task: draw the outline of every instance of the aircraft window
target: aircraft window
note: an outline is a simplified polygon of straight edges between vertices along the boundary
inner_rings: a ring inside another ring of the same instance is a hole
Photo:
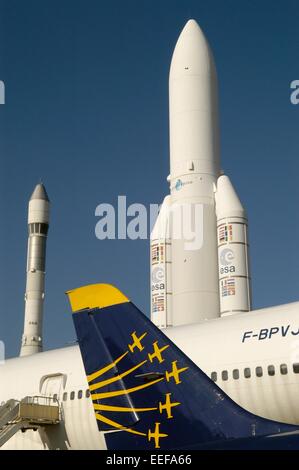
[[[73,390],[70,394],[70,400],[74,400],[75,396],[75,392]]]
[[[87,389],[85,394],[86,398],[89,398],[90,397],[90,393],[89,389]]]
[[[274,376],[275,374],[275,367],[273,365],[269,365],[268,368],[268,375],[270,376]]]
[[[57,400],[58,396],[59,395],[55,394],[54,393],[53,398],[54,401]]]
[[[212,372],[211,375],[211,380],[214,382],[218,381],[217,380],[217,372]]]
[[[249,368],[245,368],[244,371],[244,377],[246,378],[250,378],[251,376],[251,369]]]
[[[263,368],[261,366],[257,366],[259,367],[256,367],[256,376],[258,377],[262,377],[263,375]]]
[[[288,372],[288,368],[286,364],[281,364],[280,367],[280,371],[282,375],[286,375]]]
[[[299,363],[295,363],[294,365],[293,363],[293,369],[294,373],[299,373]]]
[[[234,369],[233,372],[233,377],[235,380],[239,379],[239,370],[238,369]]]
[[[227,381],[228,379],[228,371],[224,370],[226,371],[222,371],[222,379],[223,381]]]
[[[82,397],[82,390],[79,390],[78,393],[78,399],[81,399]]]
[[[63,401],[66,401],[67,399],[67,392],[64,392],[63,395]]]

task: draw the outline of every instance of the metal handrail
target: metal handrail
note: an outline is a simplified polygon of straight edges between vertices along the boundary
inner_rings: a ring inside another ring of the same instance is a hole
[[[59,402],[57,398],[52,397],[40,396],[36,395],[34,396],[28,396],[22,399],[20,402],[23,403],[35,405],[55,406],[58,406],[59,408]]]

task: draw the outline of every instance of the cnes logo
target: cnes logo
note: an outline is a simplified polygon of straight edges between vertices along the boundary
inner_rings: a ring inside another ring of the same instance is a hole
[[[292,81],[290,86],[293,91],[292,92],[290,98],[292,104],[294,105],[298,105],[299,103],[299,80],[295,80],[293,81]]]
[[[0,105],[3,104],[5,104],[5,86],[3,81],[1,79],[0,82]]]

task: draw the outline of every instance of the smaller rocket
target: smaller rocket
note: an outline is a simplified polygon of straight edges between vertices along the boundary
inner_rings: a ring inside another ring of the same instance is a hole
[[[43,184],[38,184],[35,188],[30,199],[28,209],[28,240],[27,263],[27,272],[25,302],[25,311],[24,328],[20,356],[25,356],[41,352],[43,348],[42,343],[43,307],[44,302],[45,282],[45,272],[46,244],[49,225],[49,220],[50,202],[45,188]]]

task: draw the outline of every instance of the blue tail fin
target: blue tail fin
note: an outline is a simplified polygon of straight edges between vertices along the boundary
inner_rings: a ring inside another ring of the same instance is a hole
[[[79,288],[68,292],[73,314],[73,318],[85,368],[99,429],[111,432],[104,434],[108,449],[118,450],[145,449],[181,449],[213,442],[264,435],[293,430],[293,427],[254,416],[237,405],[213,382],[145,316],[118,290],[114,286],[103,284],[96,284]]]

